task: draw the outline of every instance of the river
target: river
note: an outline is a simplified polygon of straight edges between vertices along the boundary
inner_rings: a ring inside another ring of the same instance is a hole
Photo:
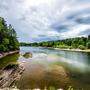
[[[14,55],[8,56],[0,60],[0,68],[5,67],[8,63],[15,62],[22,63],[25,69],[25,70],[22,75],[20,80],[16,83],[16,86],[17,88],[22,90],[27,89],[45,89],[45,88],[49,90],[56,90],[61,88],[65,90],[69,90],[69,88],[73,88],[73,90],[90,90],[90,53],[79,52],[69,51],[64,51],[52,49],[40,47],[21,47],[20,50],[20,54],[16,54]],[[31,52],[32,54],[32,58],[27,58],[23,57],[23,54],[26,52]]]

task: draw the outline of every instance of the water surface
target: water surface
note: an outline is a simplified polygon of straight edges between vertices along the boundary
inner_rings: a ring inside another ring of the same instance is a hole
[[[20,89],[34,89],[38,88],[43,89],[45,88],[50,89],[50,90],[63,88],[65,90],[71,86],[76,90],[90,90],[90,77],[89,79],[90,73],[90,53],[75,52],[67,51],[63,51],[52,49],[45,48],[39,47],[21,47],[20,50],[20,55],[17,55],[9,56],[2,59],[4,60],[0,60],[0,68],[7,64],[7,63],[14,62],[22,63],[24,65],[25,69],[24,73],[23,73],[21,78],[16,86]],[[31,52],[33,56],[32,58],[27,58],[23,57],[23,54],[26,52]]]

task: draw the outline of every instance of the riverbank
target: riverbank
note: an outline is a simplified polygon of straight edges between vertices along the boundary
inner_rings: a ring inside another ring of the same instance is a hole
[[[45,48],[58,50],[64,51],[68,51],[79,52],[90,52],[90,49],[80,50],[82,49],[64,49],[51,47],[43,47]]]
[[[81,52],[90,52],[90,49],[80,50],[82,49],[65,49],[55,48],[53,49],[65,51],[70,51]]]
[[[6,56],[11,55],[17,53],[19,53],[19,50],[15,50],[17,51],[13,51],[2,53],[0,53],[0,59],[5,57]]]

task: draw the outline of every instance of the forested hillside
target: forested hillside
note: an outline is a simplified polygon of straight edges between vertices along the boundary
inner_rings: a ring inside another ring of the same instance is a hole
[[[19,43],[17,39],[17,35],[15,30],[14,29],[11,25],[7,25],[5,20],[3,19],[5,18],[0,17],[0,52],[4,52],[18,50],[19,48]]]
[[[86,36],[88,37],[82,37],[70,38],[62,40],[53,41],[49,41],[37,43],[38,42],[34,43],[21,43],[21,46],[36,46],[49,47],[59,48],[66,49],[90,49],[90,35]]]

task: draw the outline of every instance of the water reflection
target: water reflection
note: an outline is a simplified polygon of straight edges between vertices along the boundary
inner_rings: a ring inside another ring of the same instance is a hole
[[[82,87],[85,90],[89,90],[90,88],[90,78],[89,80],[90,72],[90,57],[90,53],[73,52],[63,51],[51,49],[44,48],[28,47],[21,48],[21,53],[27,52],[27,51],[32,53],[34,57],[26,59],[25,58],[21,56],[19,59],[20,62],[23,62],[24,60],[25,71],[20,81],[19,80],[18,88],[22,89],[32,89],[39,88],[43,89],[46,88],[50,90],[50,88],[56,89],[63,88],[65,90],[67,90],[68,87],[71,86],[77,90],[79,89],[82,90]]]
[[[28,89],[34,89],[38,88],[41,89],[56,90],[62,88],[65,90],[67,90],[67,88],[71,86],[77,90],[82,90],[83,87],[83,90],[90,90],[90,57],[90,53],[73,52],[63,51],[51,49],[44,48],[32,47],[21,47],[20,56],[19,55],[19,54],[12,55],[4,58],[0,60],[0,68],[2,68],[6,66],[8,64],[14,62],[22,63],[25,69],[24,73],[23,73],[21,78],[19,82],[15,86],[21,90]],[[32,54],[32,59],[31,57],[26,58],[22,56],[27,52],[31,52]]]
[[[40,64],[32,64],[32,62],[30,66],[29,64],[27,65],[28,64],[25,65],[26,69],[18,85],[19,85],[18,88],[23,89],[27,89],[42,88],[40,89],[49,88],[51,86],[53,86],[55,88],[67,88],[70,83],[69,81],[69,77],[67,73],[63,67],[56,65],[54,65],[50,67],[45,67],[44,65]]]
[[[75,52],[69,52],[71,51],[67,52],[69,51],[63,51],[51,49],[44,48],[30,47],[25,47],[23,48],[22,46],[21,51],[24,52],[29,51],[33,53],[33,59],[36,59],[32,61],[34,61],[38,59],[38,61],[43,62],[45,63],[46,61],[51,63],[51,61],[57,62],[60,63],[64,63],[66,67],[66,64],[69,65],[69,66],[82,71],[82,72],[86,71],[90,71],[90,53]]]

